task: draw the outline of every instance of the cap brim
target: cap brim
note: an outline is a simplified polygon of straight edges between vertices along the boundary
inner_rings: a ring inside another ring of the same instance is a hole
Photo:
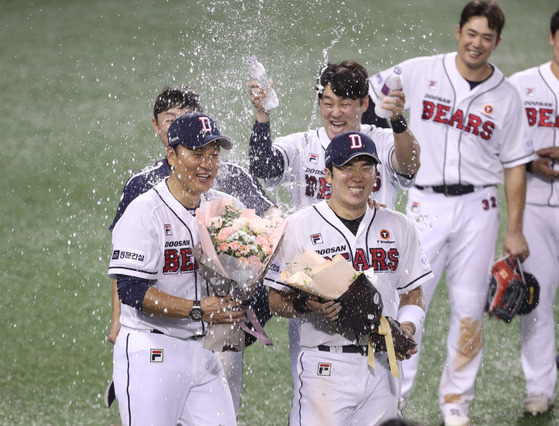
[[[367,156],[371,157],[375,160],[377,164],[381,164],[381,162],[378,157],[370,153],[362,152],[358,152],[351,155],[341,163],[337,164],[334,162],[332,162],[333,165],[337,167],[343,166],[353,159],[360,156]]]
[[[215,141],[219,142],[221,148],[228,150],[232,149],[232,144],[231,140],[223,136],[219,136],[211,135],[205,138],[204,142],[205,142],[203,146]]]

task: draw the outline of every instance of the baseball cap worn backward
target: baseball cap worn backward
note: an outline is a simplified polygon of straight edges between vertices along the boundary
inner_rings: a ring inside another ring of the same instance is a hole
[[[342,166],[355,157],[362,155],[366,155],[370,156],[375,160],[378,165],[382,162],[379,159],[374,141],[368,136],[360,132],[353,131],[351,132],[345,132],[334,137],[326,149],[325,156],[325,165],[328,167],[331,163],[335,166]]]
[[[196,112],[194,113],[188,113],[183,115],[174,121],[169,128],[167,133],[169,144],[172,147],[179,145],[192,149],[196,149],[214,141],[218,141],[221,147],[227,150],[232,149],[232,143],[227,137],[222,136],[214,120],[206,114]]]

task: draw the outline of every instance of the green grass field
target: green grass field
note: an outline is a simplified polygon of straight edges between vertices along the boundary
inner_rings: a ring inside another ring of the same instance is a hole
[[[1,0],[0,31],[0,127],[2,134],[0,145],[0,222],[1,242],[0,339],[4,356],[0,357],[0,424],[101,425],[119,423],[118,408],[104,409],[101,396],[112,372],[112,347],[106,340],[110,317],[110,283],[106,275],[110,245],[109,227],[126,176],[162,155],[162,149],[151,128],[151,108],[156,95],[166,84],[188,84],[199,92],[206,111],[216,118],[223,132],[237,142],[232,157],[244,162],[254,113],[247,97],[247,58],[254,54],[264,63],[280,97],[280,106],[272,115],[274,135],[290,133],[318,124],[313,113],[315,77],[325,58],[335,61],[354,58],[372,73],[408,57],[455,50],[455,26],[465,1],[418,0],[405,2],[315,0],[301,1],[178,0],[159,1]],[[535,419],[521,415],[524,383],[520,365],[518,319],[509,325],[490,320],[486,321],[486,351],[470,416],[476,425],[542,425],[559,423],[559,409]],[[238,423],[245,425],[286,425],[291,393],[286,321],[273,319],[266,328],[276,345],[270,349],[257,344],[247,350],[244,400]],[[547,22],[559,4],[549,0],[533,2],[501,0],[507,19],[502,43],[491,58],[507,75],[551,59]],[[404,414],[423,425],[438,425],[437,386],[444,359],[448,313],[445,288],[441,285],[429,313],[420,377]]]

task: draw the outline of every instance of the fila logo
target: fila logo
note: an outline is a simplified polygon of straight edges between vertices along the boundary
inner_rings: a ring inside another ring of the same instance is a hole
[[[200,116],[202,117],[198,117],[198,118],[202,125],[202,131],[211,133],[212,132],[211,123],[209,118],[204,116]]]
[[[166,236],[172,236],[171,224],[164,224],[164,231]]]
[[[320,233],[318,233],[310,236],[311,240],[313,244],[314,245],[323,243],[323,241]]]
[[[356,134],[350,134],[349,137],[351,140],[351,144],[350,148],[353,149],[359,149],[363,147],[363,144],[360,135]]]
[[[164,353],[163,349],[150,349],[150,362],[157,363],[162,363],[164,359]]]
[[[318,155],[313,153],[310,153],[308,158],[308,162],[316,164],[318,163]]]
[[[322,363],[318,363],[317,374],[319,376],[331,376],[331,364],[329,363],[324,363],[320,362]]]

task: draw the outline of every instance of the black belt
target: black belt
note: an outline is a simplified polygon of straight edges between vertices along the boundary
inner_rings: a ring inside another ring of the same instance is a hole
[[[441,193],[447,196],[458,196],[468,194],[474,192],[477,188],[473,185],[451,185],[429,186],[425,186],[415,185],[416,188],[420,190],[431,189],[435,193]],[[482,187],[484,188],[493,185],[487,185]]]
[[[202,339],[205,335],[195,335],[182,339],[183,340],[198,340]],[[165,333],[164,333],[159,330],[155,329],[151,329],[150,331],[152,334],[156,334],[165,335]]]
[[[337,348],[341,348],[341,353],[359,353],[363,355],[368,355],[368,346],[353,345],[337,346],[332,347],[324,345],[319,345],[318,348],[319,351],[330,352],[337,352]]]

